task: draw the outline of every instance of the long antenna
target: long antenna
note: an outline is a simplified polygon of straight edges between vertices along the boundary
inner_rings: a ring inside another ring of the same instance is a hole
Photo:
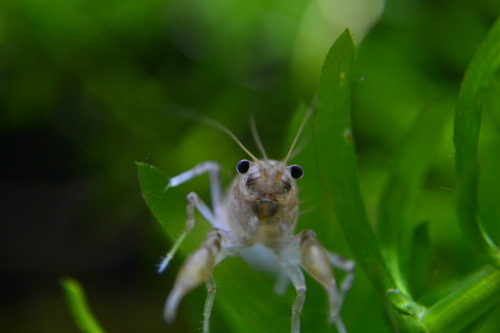
[[[215,120],[189,109],[183,108],[175,108],[177,109],[167,111],[168,113],[181,118],[193,120],[198,121],[217,129],[225,133],[234,140],[247,155],[252,158],[254,162],[258,162],[260,160],[250,152],[242,143],[233,132],[223,125]]]
[[[253,114],[251,114],[250,117],[250,123],[252,136],[260,151],[264,159],[268,159],[265,149],[262,143],[261,139],[259,135]]]
[[[260,160],[252,154],[242,143],[236,136],[233,132],[226,127],[220,123],[212,119],[208,118],[204,118],[200,120],[202,120],[207,124],[224,132],[234,140],[240,147],[240,148],[252,158],[254,162],[258,162]]]
[[[317,98],[315,96],[305,115],[301,123],[290,148],[284,160],[284,163],[287,163],[298,140],[304,128],[314,111],[316,107],[317,102]]]

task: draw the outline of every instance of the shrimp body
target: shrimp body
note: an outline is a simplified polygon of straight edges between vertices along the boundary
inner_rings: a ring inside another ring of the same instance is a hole
[[[291,333],[300,333],[300,314],[305,301],[306,284],[303,269],[325,288],[329,301],[329,322],[335,324],[339,332],[347,332],[339,313],[345,295],[353,283],[355,266],[354,262],[327,251],[319,241],[314,231],[307,229],[295,235],[299,212],[297,180],[303,177],[304,171],[299,165],[286,165],[292,149],[305,123],[305,119],[287,156],[281,161],[267,158],[265,154],[263,159],[258,159],[248,151],[230,131],[222,127],[243,149],[253,160],[240,160],[236,166],[237,174],[224,196],[220,179],[220,166],[214,162],[204,162],[175,177],[171,178],[167,188],[177,186],[193,178],[206,173],[210,175],[211,195],[211,208],[206,204],[192,191],[187,197],[186,216],[186,227],[181,235],[160,265],[159,272],[163,271],[186,236],[195,225],[194,214],[196,208],[213,227],[199,248],[186,259],[177,276],[174,286],[167,299],[164,312],[165,321],[170,322],[174,320],[179,303],[188,292],[205,282],[208,290],[204,311],[203,333],[209,333],[209,320],[215,297],[216,286],[212,274],[213,268],[228,256],[240,255],[251,264],[258,266],[268,259],[274,260],[273,268],[278,271],[278,283],[275,289],[279,292],[283,292],[291,281],[297,294],[292,311]],[[339,288],[333,276],[333,267],[345,270],[347,274]],[[257,254],[266,251],[265,261]]]

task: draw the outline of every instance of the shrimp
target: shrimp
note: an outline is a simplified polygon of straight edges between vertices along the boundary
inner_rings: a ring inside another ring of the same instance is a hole
[[[291,333],[300,333],[300,315],[305,301],[306,289],[304,270],[324,288],[328,297],[330,324],[335,324],[340,333],[347,332],[340,315],[340,310],[345,295],[351,287],[355,276],[355,262],[326,250],[313,230],[307,229],[295,234],[299,211],[297,180],[303,177],[304,171],[300,165],[287,165],[295,145],[308,119],[312,113],[311,108],[303,120],[288,153],[283,160],[268,159],[252,120],[252,132],[259,148],[264,157],[260,159],[254,156],[236,137],[230,130],[212,120],[204,119],[207,123],[224,131],[247,153],[251,160],[244,159],[236,163],[237,174],[227,192],[223,194],[221,181],[219,164],[211,161],[200,163],[193,168],[170,179],[167,189],[184,183],[198,176],[208,173],[210,178],[211,207],[204,203],[196,193],[192,192],[187,196],[186,223],[184,230],[159,266],[159,273],[164,271],[180,245],[195,224],[194,214],[195,208],[213,227],[200,247],[185,260],[178,274],[173,288],[166,301],[164,312],[165,321],[169,323],[174,320],[180,302],[187,293],[205,282],[208,291],[204,308],[203,333],[209,333],[210,315],[215,298],[216,288],[212,273],[214,267],[229,256],[240,255],[246,259],[253,254],[247,250],[259,246],[271,251],[277,259],[279,271],[277,290],[286,288],[290,280],[296,291],[296,296],[292,310]],[[346,271],[346,276],[339,288],[333,275],[333,267]]]

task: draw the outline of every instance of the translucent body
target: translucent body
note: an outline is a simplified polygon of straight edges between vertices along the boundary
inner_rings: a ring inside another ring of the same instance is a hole
[[[275,254],[279,269],[279,277],[276,290],[283,292],[290,280],[296,290],[297,294],[292,311],[291,333],[300,333],[300,314],[305,301],[306,289],[305,280],[302,270],[304,270],[323,286],[329,298],[330,322],[335,324],[339,332],[347,332],[339,313],[345,293],[350,289],[354,278],[354,262],[348,260],[329,252],[322,246],[314,232],[310,228],[294,235],[298,217],[298,193],[296,179],[301,177],[303,172],[299,166],[287,166],[286,162],[266,159],[259,160],[254,158],[254,161],[241,160],[237,166],[238,173],[226,194],[222,196],[219,164],[212,162],[205,162],[171,179],[168,187],[176,186],[204,173],[209,173],[211,181],[212,209],[203,203],[195,193],[190,193],[187,198],[187,217],[186,228],[160,266],[160,271],[164,270],[181,242],[194,225],[194,209],[196,208],[214,228],[208,235],[203,244],[186,260],[178,274],[175,284],[166,302],[164,314],[166,322],[173,321],[179,304],[184,295],[204,282],[208,291],[204,312],[204,333],[209,333],[209,319],[215,296],[215,283],[211,273],[213,268],[225,258],[232,255],[241,255],[251,261],[253,252],[246,250],[257,245]],[[348,272],[339,290],[333,276],[332,265]]]

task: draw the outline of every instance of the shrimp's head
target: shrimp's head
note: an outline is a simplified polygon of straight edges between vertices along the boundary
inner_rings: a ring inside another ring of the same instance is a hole
[[[284,162],[273,160],[260,160],[253,162],[246,160],[241,160],[237,165],[236,169],[240,175],[237,180],[240,194],[243,196],[245,204],[249,204],[254,214],[261,220],[266,220],[274,216],[279,213],[287,213],[282,210],[296,209],[297,204],[297,192],[296,179],[303,177],[303,169],[297,165],[287,166]]]

